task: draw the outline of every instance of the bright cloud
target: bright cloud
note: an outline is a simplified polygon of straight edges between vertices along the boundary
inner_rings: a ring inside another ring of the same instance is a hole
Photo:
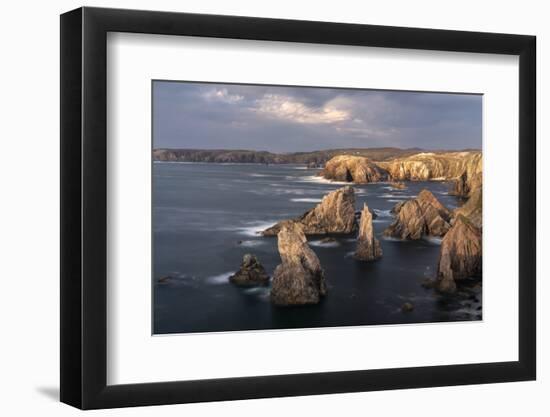
[[[297,100],[292,97],[274,94],[266,94],[256,101],[256,105],[252,110],[269,117],[276,118],[303,124],[330,124],[345,121],[350,119],[351,115],[349,111],[341,109],[328,103],[320,107],[311,107]]]
[[[218,101],[228,103],[236,103],[241,101],[245,98],[241,95],[235,94],[230,94],[226,88],[220,89],[213,89],[206,92],[203,95],[204,98],[210,101]]]

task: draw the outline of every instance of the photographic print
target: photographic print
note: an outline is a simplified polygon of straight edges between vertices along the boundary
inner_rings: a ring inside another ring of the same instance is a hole
[[[163,334],[471,321],[482,320],[482,94],[234,84],[155,80],[152,84],[152,148],[153,334]]]

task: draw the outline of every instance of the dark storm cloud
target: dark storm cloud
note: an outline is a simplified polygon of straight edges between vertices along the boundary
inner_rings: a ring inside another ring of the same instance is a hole
[[[154,147],[217,149],[244,149],[289,152],[336,148],[392,146],[405,148],[416,147],[427,149],[452,149],[481,148],[482,96],[470,95],[343,89],[214,84],[156,81],[153,85],[153,99]]]

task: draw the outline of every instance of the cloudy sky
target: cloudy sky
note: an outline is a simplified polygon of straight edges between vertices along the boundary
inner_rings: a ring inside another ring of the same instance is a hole
[[[482,97],[478,95],[445,94],[370,90],[218,84],[154,81],[153,86],[153,139],[155,148],[244,149],[278,152],[306,151],[339,148],[392,146],[404,148],[417,147],[425,149],[452,149],[481,148]]]

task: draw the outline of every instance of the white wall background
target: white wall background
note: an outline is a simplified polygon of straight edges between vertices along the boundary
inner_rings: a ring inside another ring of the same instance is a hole
[[[82,5],[78,1],[60,0],[55,2],[26,1],[3,3],[0,28],[2,59],[0,67],[1,145],[0,175],[3,197],[0,207],[0,315],[2,335],[0,346],[0,409],[2,415],[76,415],[78,411],[57,402],[58,386],[59,220],[59,14]],[[539,237],[538,258],[542,261],[549,249],[550,222],[540,214],[550,209],[549,192],[542,189],[550,178],[550,167],[541,165],[550,150],[542,138],[548,135],[548,122],[543,119],[550,94],[550,84],[543,73],[550,74],[550,28],[544,2],[532,0],[514,1],[476,1],[446,2],[425,0],[361,1],[341,0],[337,2],[282,0],[267,2],[250,0],[152,1],[142,0],[98,1],[88,0],[88,6],[114,7],[334,21],[388,25],[532,34],[538,36],[538,98],[539,176],[538,181]],[[539,352],[538,381],[534,382],[291,398],[99,411],[93,415],[186,415],[269,416],[313,414],[320,416],[347,415],[400,415],[417,416],[514,415],[545,416],[550,413],[550,362],[549,358],[550,329],[546,322],[550,315],[550,303],[545,302],[546,294],[550,294],[550,285],[546,279],[550,269],[539,261],[538,346]]]

